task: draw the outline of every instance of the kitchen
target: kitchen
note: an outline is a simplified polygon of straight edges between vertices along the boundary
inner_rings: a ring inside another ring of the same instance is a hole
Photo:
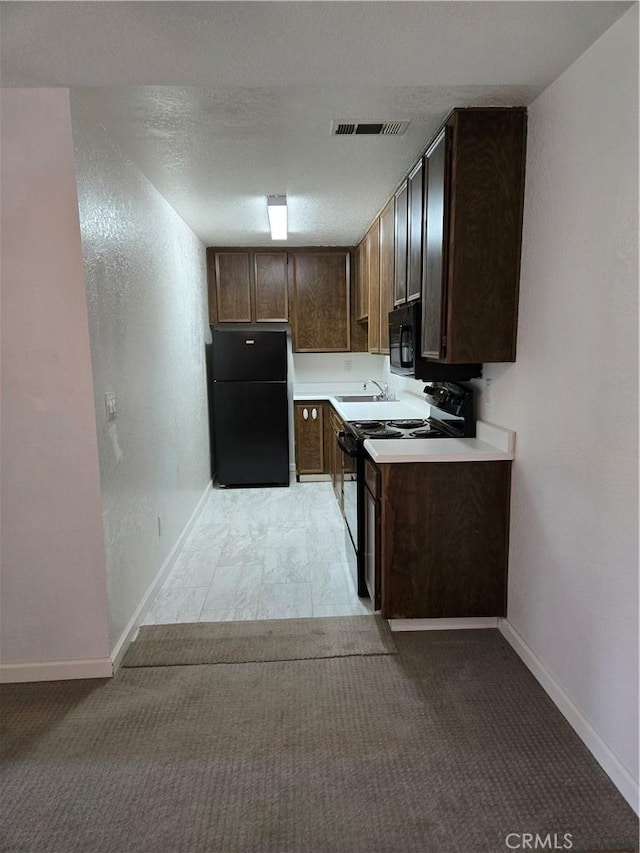
[[[145,624],[203,620],[323,615],[367,612],[354,593],[387,618],[465,618],[492,628],[506,612],[510,471],[515,435],[491,425],[476,424],[473,389],[458,382],[481,376],[481,362],[514,360],[524,178],[526,111],[520,108],[454,109],[353,252],[334,249],[208,249],[209,315],[214,338],[208,353],[213,476],[222,487],[288,484],[287,365],[290,342],[295,354],[367,347],[371,354],[388,354],[387,376],[439,381],[424,387],[428,407],[406,392],[403,401],[389,402],[388,383],[368,382],[379,393],[335,395],[326,376],[307,400],[298,381],[293,386],[296,477],[331,475],[335,497],[346,522],[347,536],[328,526],[325,537],[344,539],[335,565],[319,542],[310,561],[307,546],[317,531],[304,528],[300,519],[277,533],[256,496],[246,495],[246,527],[234,530],[234,547],[222,544],[221,535],[206,549],[211,532],[200,525],[145,618]],[[394,507],[382,493],[383,469],[400,479],[417,470],[412,502],[424,506],[424,515],[397,496]],[[430,492],[434,469],[374,466],[368,457],[381,462],[446,462],[443,482]],[[269,555],[262,574],[255,571],[252,598],[247,567],[266,558],[254,534],[246,532],[257,513],[266,524],[260,535]],[[216,494],[217,520],[224,524],[230,500]],[[384,513],[412,519],[403,528],[397,523],[384,532]],[[328,488],[324,490],[327,524],[337,518]],[[296,551],[280,552],[273,545],[286,537]],[[351,593],[347,597],[344,563],[351,563]],[[449,530],[436,550],[436,530],[443,525]],[[326,589],[327,563],[338,586]],[[368,471],[380,486],[364,491]],[[458,503],[452,513],[442,509],[455,495]],[[298,498],[308,500],[311,488],[297,488]],[[274,327],[291,319],[292,334]],[[397,545],[415,541],[411,555]],[[332,596],[339,609],[327,610],[327,596]],[[442,261],[450,244],[451,260]]]
[[[166,118],[175,113],[193,134],[195,156],[198,152],[196,107],[203,95],[191,92],[123,95],[94,92],[104,128],[91,112],[89,80],[70,77],[67,89],[45,97],[49,113],[38,103],[21,140],[51,138],[50,151],[60,151],[70,195],[79,198],[82,247],[71,217],[61,220],[52,201],[48,219],[65,232],[54,243],[68,246],[77,266],[59,280],[75,283],[85,319],[65,310],[60,292],[51,306],[58,358],[66,345],[74,393],[50,375],[30,400],[51,390],[51,408],[68,428],[51,448],[42,410],[34,404],[30,429],[20,430],[23,440],[42,426],[37,442],[13,449],[25,483],[39,481],[40,491],[60,498],[45,510],[36,493],[19,515],[31,557],[17,556],[8,565],[50,565],[51,554],[62,554],[68,571],[23,569],[9,575],[3,663],[17,668],[52,660],[82,662],[86,674],[111,665],[157,591],[155,579],[171,566],[197,518],[208,481],[206,399],[193,388],[204,380],[203,328],[209,321],[203,288],[206,247],[268,247],[268,241],[241,243],[224,229],[229,208],[218,206],[215,236],[203,242],[167,204],[172,181],[160,175],[160,155],[137,156],[148,120],[163,156],[174,168],[183,158]],[[497,423],[517,433],[511,513],[508,621],[519,628],[523,656],[532,648],[561,689],[603,741],[611,775],[634,764],[633,721],[625,709],[634,707],[634,571],[629,532],[634,501],[628,459],[634,452],[632,439],[623,438],[624,453],[601,454],[606,435],[593,417],[592,387],[603,390],[602,409],[623,409],[623,425],[633,421],[630,397],[618,392],[619,365],[633,362],[634,244],[628,175],[637,167],[629,100],[629,23],[593,22],[580,45],[574,42],[555,65],[543,48],[554,28],[524,28],[520,19],[512,31],[525,31],[545,60],[547,72],[528,82],[512,70],[508,104],[529,106],[523,263],[517,360],[483,358],[483,377],[469,380],[477,392],[478,420]],[[331,396],[358,393],[364,380],[392,383],[400,395],[413,393],[426,412],[421,383],[387,374],[385,354],[367,354],[350,346],[335,354],[293,353],[299,394],[321,393],[308,384],[327,380]],[[361,158],[366,214],[349,232],[348,242],[330,228],[325,246],[356,246],[452,105],[471,105],[457,98],[439,101],[419,142],[378,196],[366,195],[380,169],[376,160],[351,152],[332,159],[332,167],[345,182]],[[69,560],[69,544],[45,542],[41,530],[69,530],[69,522],[57,516],[71,501],[84,552]],[[111,131],[126,103],[139,121],[116,143]],[[29,328],[46,314],[41,293],[16,328]],[[400,86],[410,84],[397,63],[383,72]],[[260,157],[246,136],[239,143],[247,163]],[[104,394],[116,393],[116,418],[106,418]],[[53,514],[57,522],[31,529],[25,520]],[[296,247],[315,246],[312,228],[296,237]],[[334,93],[340,82],[314,67],[313,72]],[[582,94],[587,88],[603,113],[599,122]],[[267,194],[287,190],[287,186],[260,187],[261,217]],[[254,95],[264,116],[279,102]],[[259,204],[243,185],[244,213]],[[220,92],[205,108],[229,109]],[[163,116],[152,121],[149,102],[162,103]],[[278,161],[278,142],[261,153]],[[67,441],[86,461],[61,451]],[[593,689],[588,672],[599,672],[600,688]],[[307,137],[307,166],[317,153]],[[600,74],[600,49],[606,56],[607,74]],[[123,280],[119,293],[113,289],[114,270]],[[586,163],[598,162],[602,170],[596,177]],[[16,534],[3,530],[8,549]],[[47,132],[59,120],[59,136]],[[501,56],[500,44],[485,54]],[[24,492],[14,487],[16,506]],[[606,14],[597,3],[590,14]]]

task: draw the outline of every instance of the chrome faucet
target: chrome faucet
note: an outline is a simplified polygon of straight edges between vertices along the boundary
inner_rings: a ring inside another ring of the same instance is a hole
[[[378,381],[371,379],[367,379],[363,384],[364,389],[366,390],[366,385],[370,382],[377,386],[380,392],[380,398],[383,400],[389,400],[393,399],[391,394],[387,383],[382,383],[381,385]]]

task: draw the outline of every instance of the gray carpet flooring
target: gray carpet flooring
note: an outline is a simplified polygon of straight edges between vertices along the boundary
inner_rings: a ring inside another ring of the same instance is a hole
[[[398,654],[279,662],[122,669],[113,680],[12,685],[1,688],[2,754],[0,850],[36,853],[329,853],[505,853],[507,833],[571,833],[572,851],[636,851],[638,820],[564,719],[497,631],[465,631],[395,634]]]
[[[356,655],[396,654],[396,649],[388,622],[376,615],[211,623],[193,623],[143,626],[128,651],[122,664],[126,667],[158,666],[256,662],[326,658]]]

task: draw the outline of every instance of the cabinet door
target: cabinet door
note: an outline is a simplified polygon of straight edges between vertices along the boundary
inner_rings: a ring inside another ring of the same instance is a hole
[[[506,609],[511,463],[507,461],[492,462],[408,463],[383,466],[381,547],[382,551],[382,618],[446,618],[504,616]]]
[[[324,458],[324,437],[323,404],[317,401],[311,402],[295,402],[295,409],[296,474],[323,474],[325,469]]]
[[[215,257],[217,319],[218,323],[233,322],[251,322],[250,268],[249,257],[249,252],[216,252]]]
[[[394,305],[400,305],[406,301],[407,291],[407,259],[408,237],[408,200],[407,183],[405,182],[397,192],[395,196],[395,261],[394,284]]]
[[[254,257],[255,308],[255,322],[288,322],[287,287],[287,253],[267,253],[255,252]]]
[[[453,116],[452,145],[450,153],[450,188],[445,193],[451,200],[448,222],[449,231],[447,242],[449,253],[445,259],[446,303],[446,362],[503,362],[515,360],[526,153],[526,111],[519,109],[496,109],[482,110],[457,110]]]
[[[422,356],[434,359],[443,358],[445,354],[444,321],[445,299],[446,251],[447,242],[448,188],[448,133],[445,127],[425,156],[426,168],[426,211],[424,235],[423,293],[422,302]]]
[[[369,304],[368,293],[368,262],[366,236],[358,246],[356,250],[356,319],[359,321],[367,320]]]
[[[341,352],[350,350],[350,329],[349,252],[294,252],[289,256],[292,267],[293,319],[293,349],[297,352]]]
[[[359,272],[361,265],[359,258],[360,247],[356,247],[351,254],[351,279],[350,286],[351,290],[350,327],[350,352],[368,352],[368,331],[366,319],[362,321],[358,319],[359,310],[358,303],[363,300],[359,296],[359,289],[361,285]]]
[[[389,354],[389,335],[388,314],[393,309],[394,275],[395,264],[394,253],[395,246],[394,235],[394,217],[395,206],[393,197],[385,207],[380,216],[380,332],[379,353]]]
[[[380,279],[379,256],[379,219],[377,218],[366,235],[368,279],[368,352],[379,353],[380,349],[380,294],[379,283]]]
[[[380,511],[379,502],[374,498],[369,489],[365,487],[364,492],[365,505],[364,520],[364,568],[365,582],[374,610],[380,610]]]
[[[331,406],[329,418],[330,420],[331,442],[331,466],[330,470],[335,498],[337,501],[342,511],[342,487],[341,476],[342,452],[337,442],[338,434],[342,429],[343,424]]]
[[[408,254],[407,277],[407,301],[419,298],[421,294],[422,278],[422,250],[423,228],[423,163],[422,158],[411,172],[408,179]]]

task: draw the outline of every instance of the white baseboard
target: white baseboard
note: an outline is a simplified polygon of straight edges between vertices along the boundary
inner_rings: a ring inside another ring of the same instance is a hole
[[[413,619],[389,619],[388,622],[392,631],[400,632],[407,631],[474,629],[498,628],[498,617],[470,617],[468,618],[435,618]]]
[[[528,668],[610,778],[616,787],[635,812],[639,815],[640,791],[638,783],[588,721],[570,697],[556,680],[547,670],[544,665],[521,636],[506,619],[501,619],[498,626],[499,630]]]
[[[110,678],[113,674],[113,664],[110,658],[57,661],[46,661],[34,663],[26,663],[4,664],[0,665],[0,683],[16,683],[78,679]]]
[[[118,671],[129,645],[135,637],[141,623],[174,564],[179,552],[201,511],[212,487],[212,483],[210,480],[194,510],[177,539],[128,624],[117,641],[111,653],[111,660],[113,664],[113,675]]]

